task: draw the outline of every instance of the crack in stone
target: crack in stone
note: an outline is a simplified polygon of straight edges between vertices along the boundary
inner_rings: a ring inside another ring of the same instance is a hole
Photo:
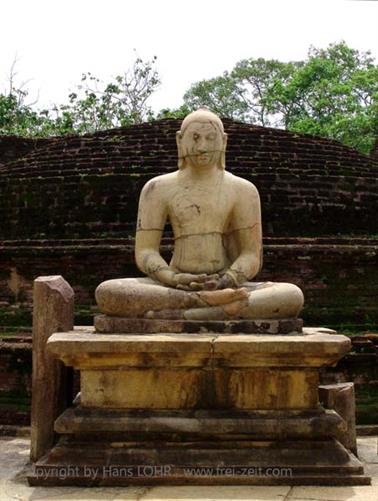
[[[213,336],[210,342],[210,365],[209,363],[210,368],[214,368],[215,366],[215,342],[219,337],[222,334],[218,334]]]
[[[211,232],[197,233],[193,233],[182,235],[179,236],[174,238],[175,241],[181,239],[182,239],[193,236],[197,236],[212,235],[223,235],[223,233],[219,231],[213,231]]]

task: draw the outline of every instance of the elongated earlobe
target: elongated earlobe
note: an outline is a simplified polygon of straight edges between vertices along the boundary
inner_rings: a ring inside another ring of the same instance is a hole
[[[181,169],[185,167],[185,160],[183,156],[182,145],[181,143],[182,135],[180,131],[177,131],[176,134],[176,141],[178,153],[178,168]]]
[[[222,169],[225,169],[226,167],[226,154],[227,138],[227,134],[224,133],[223,136],[223,147],[222,152],[220,156],[220,165]]]

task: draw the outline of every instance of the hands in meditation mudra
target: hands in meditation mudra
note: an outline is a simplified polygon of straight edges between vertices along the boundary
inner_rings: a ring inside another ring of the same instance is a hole
[[[256,187],[248,181],[233,175],[225,170],[225,154],[227,139],[222,123],[218,116],[203,108],[190,114],[185,118],[177,135],[178,157],[178,171],[155,177],[146,183],[141,193],[138,213],[135,252],[137,266],[148,277],[115,279],[102,282],[96,290],[96,300],[101,312],[110,316],[198,320],[254,319],[280,319],[296,317],[303,306],[303,293],[297,286],[287,283],[257,282],[250,281],[260,272],[262,261],[262,239],[260,201]],[[168,218],[171,224],[174,236],[174,252],[169,265],[161,256],[159,250],[162,234]]]

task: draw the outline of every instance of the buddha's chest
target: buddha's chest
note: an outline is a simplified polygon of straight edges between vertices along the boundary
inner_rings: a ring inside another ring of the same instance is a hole
[[[177,229],[182,229],[186,232],[197,233],[213,231],[223,231],[229,219],[230,213],[232,209],[232,203],[221,188],[212,190],[207,187],[196,187],[196,189],[191,189],[179,188],[173,193],[168,205],[169,209],[169,217],[173,226]]]

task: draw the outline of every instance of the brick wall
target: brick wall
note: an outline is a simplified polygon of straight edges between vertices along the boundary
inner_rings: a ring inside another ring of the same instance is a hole
[[[18,136],[0,136],[0,167],[1,167],[8,163],[21,158],[26,157],[30,153],[37,149],[47,145],[51,142],[51,139],[39,138],[22,138]]]
[[[257,279],[293,282],[300,286],[305,293],[306,305],[303,316],[308,325],[326,325],[351,329],[378,326],[378,240],[365,238],[264,238],[264,267]],[[119,277],[140,275],[134,264],[132,239],[101,239],[97,240],[23,241],[3,241],[0,247],[0,324],[2,319],[4,325],[24,325],[29,323],[33,279],[40,275],[61,274],[75,289],[78,318],[76,323],[91,323],[94,289],[102,280]],[[162,249],[168,260],[171,247],[171,239],[164,239]]]
[[[138,197],[143,184],[153,176],[176,169],[177,158],[175,132],[181,124],[176,119],[155,122],[81,137],[54,138],[41,144],[27,155],[0,167],[0,204],[2,215],[0,227],[0,239],[49,238],[54,239],[69,238],[127,237],[134,234]],[[362,234],[378,232],[376,208],[378,198],[378,163],[374,158],[362,155],[353,150],[334,141],[272,129],[231,122],[226,120],[225,124],[229,137],[227,164],[230,171],[254,182],[261,194],[264,231],[265,236],[299,235]]]

